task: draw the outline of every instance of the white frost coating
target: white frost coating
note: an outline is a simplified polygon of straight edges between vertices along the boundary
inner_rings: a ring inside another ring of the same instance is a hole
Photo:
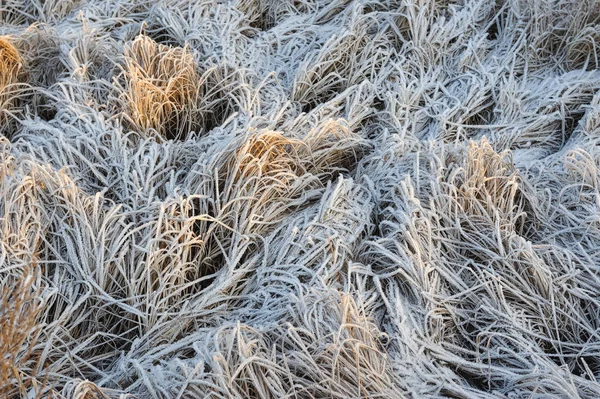
[[[600,3],[596,0],[69,0],[0,1],[0,398],[403,398],[600,398],[600,92]]]

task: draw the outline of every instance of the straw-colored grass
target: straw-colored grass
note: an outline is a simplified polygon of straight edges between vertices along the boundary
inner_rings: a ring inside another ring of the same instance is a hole
[[[197,110],[200,85],[195,63],[192,55],[187,48],[172,48],[157,43],[147,36],[140,35],[125,48],[125,63],[122,75],[121,98],[125,108],[125,122],[134,129],[141,133],[145,133],[152,129],[162,137],[169,139],[176,139],[183,138],[190,132],[198,129],[199,123]]]
[[[39,398],[41,394],[39,387],[43,382],[36,379],[35,370],[37,366],[35,356],[32,356],[36,336],[39,332],[38,316],[41,310],[40,297],[40,288],[35,286],[35,273],[32,269],[37,265],[30,265],[21,275],[4,277],[1,282],[2,286],[0,293],[0,318],[2,322],[2,328],[0,334],[0,354],[0,394],[4,398],[10,398],[27,397],[29,392]]]
[[[24,62],[19,51],[11,42],[8,37],[0,37],[0,133],[7,135],[14,129],[13,116],[19,113],[19,109],[23,96],[23,90],[26,80],[26,72]]]
[[[0,1],[0,258],[0,399],[391,398],[593,398],[600,397],[600,77],[598,62],[600,12],[597,0],[331,0],[154,0]]]

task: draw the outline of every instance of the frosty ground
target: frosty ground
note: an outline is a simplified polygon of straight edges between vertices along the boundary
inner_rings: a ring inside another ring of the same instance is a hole
[[[590,0],[6,0],[0,8],[0,398],[144,399],[149,398],[600,398],[600,65],[600,1]]]

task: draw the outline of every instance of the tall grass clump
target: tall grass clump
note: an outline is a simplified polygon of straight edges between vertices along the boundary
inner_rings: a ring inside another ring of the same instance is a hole
[[[127,125],[143,134],[152,130],[165,139],[175,139],[184,138],[189,132],[197,130],[200,125],[197,110],[200,86],[194,58],[188,48],[170,47],[156,43],[149,37],[140,35],[126,46],[124,55],[125,59],[122,73],[118,79],[118,83],[121,93],[120,98],[124,108],[124,120]]]
[[[32,354],[40,328],[38,318],[41,309],[40,296],[40,288],[35,285],[40,283],[35,281],[33,269],[36,265],[31,265],[23,273],[17,276],[9,276],[5,275],[1,277],[2,287],[0,294],[0,318],[2,322],[2,331],[0,335],[0,352],[2,356],[0,360],[0,394],[6,398],[28,397],[28,395],[37,395],[33,397],[41,397],[41,387],[44,382],[36,379],[36,369],[39,365]]]
[[[23,98],[27,77],[24,61],[19,51],[11,42],[8,37],[0,37],[0,133],[7,135],[14,129],[15,123],[15,116],[20,112],[20,108]]]

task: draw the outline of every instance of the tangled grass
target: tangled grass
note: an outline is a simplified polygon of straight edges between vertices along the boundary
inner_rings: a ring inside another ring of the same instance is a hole
[[[35,342],[35,336],[39,328],[37,320],[41,307],[39,303],[41,290],[35,286],[32,268],[35,268],[35,264],[27,268],[24,273],[15,277],[7,275],[2,282],[2,290],[0,294],[2,308],[0,314],[3,323],[0,338],[0,349],[3,356],[0,362],[0,393],[3,397],[27,397],[30,391],[39,396],[40,391],[38,387],[38,382],[32,372],[36,367],[35,360],[31,356]]]
[[[199,126],[198,120],[199,116],[197,111],[200,86],[193,57],[187,48],[171,48],[157,43],[147,36],[139,35],[130,45],[125,48],[125,68],[122,75],[123,85],[118,85],[125,111],[125,125],[145,134],[149,129],[153,129],[159,136],[168,139],[177,139],[182,138]]]
[[[164,0],[8,1],[0,4],[0,398],[112,399],[263,398],[600,398],[600,4],[597,0]]]
[[[0,77],[0,134],[8,135],[14,128],[14,117],[18,114],[26,83],[26,75],[24,61],[20,53],[10,41],[5,37],[0,37]]]

